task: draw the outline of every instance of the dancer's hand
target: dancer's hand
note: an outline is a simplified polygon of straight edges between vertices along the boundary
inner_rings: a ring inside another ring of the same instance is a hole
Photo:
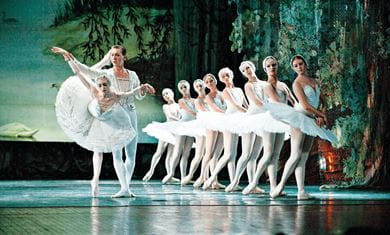
[[[64,49],[63,49],[59,47],[52,47],[51,50],[53,53],[57,53],[63,55],[63,56],[66,61],[71,60],[75,59],[74,58],[74,56],[69,52]]]
[[[147,83],[143,84],[141,86],[141,91],[144,93],[154,94],[155,92],[155,88],[149,84]]]

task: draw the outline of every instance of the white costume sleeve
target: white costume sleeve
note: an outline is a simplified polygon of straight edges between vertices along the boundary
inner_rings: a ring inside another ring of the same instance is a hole
[[[84,74],[93,80],[94,80],[99,77],[106,75],[108,73],[104,70],[98,69],[90,67],[87,66],[83,64],[76,59],[74,59],[74,64],[80,72]],[[73,67],[72,70],[74,69]]]
[[[134,71],[130,71],[131,75],[131,78],[134,79],[133,82],[133,87],[137,87],[140,86],[140,82],[138,77],[136,73]],[[145,96],[145,94],[143,95],[141,94],[141,90],[138,90],[135,94],[136,99],[138,100],[142,100]]]

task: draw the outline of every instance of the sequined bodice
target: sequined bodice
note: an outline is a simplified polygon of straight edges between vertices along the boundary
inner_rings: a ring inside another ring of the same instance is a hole
[[[168,114],[168,115],[166,114],[166,117],[167,121],[170,121],[175,120],[171,118],[172,116],[178,118],[176,119],[180,119],[181,117],[180,108],[178,104],[177,103],[174,103],[170,104],[166,104],[166,111]]]
[[[314,88],[309,85],[305,85],[304,89],[303,89],[307,99],[308,103],[312,106],[317,109],[320,103],[320,90],[318,85],[316,83],[315,88]]]
[[[222,99],[220,94],[219,93],[221,92],[218,92],[218,93],[214,99],[215,104],[220,108],[220,109],[225,111],[227,108],[226,102],[222,101],[224,100]]]

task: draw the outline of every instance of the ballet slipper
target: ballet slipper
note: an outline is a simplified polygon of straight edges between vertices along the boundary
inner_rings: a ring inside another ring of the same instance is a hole
[[[301,192],[297,194],[297,199],[300,200],[307,200],[314,199],[314,197],[309,194],[304,192]]]
[[[280,196],[281,193],[283,189],[283,186],[279,184],[274,190],[270,192],[270,197],[273,199],[279,196]]]
[[[259,187],[256,187],[249,193],[254,194],[261,194],[265,193],[265,190]]]
[[[146,182],[150,180],[152,176],[151,172],[147,172],[147,174],[143,177],[143,181],[144,181]]]
[[[196,188],[200,188],[201,186],[204,182],[204,181],[201,177],[199,178],[194,182],[193,187]]]
[[[185,176],[181,182],[181,185],[187,185],[189,182],[190,184],[191,178],[190,176],[186,176],[186,178]]]
[[[203,185],[202,189],[205,190],[209,189],[211,185],[213,182],[212,178],[209,178],[208,181],[207,179]]]
[[[181,180],[177,178],[173,177],[171,177],[170,181],[172,181],[174,183],[180,183]]]
[[[122,188],[120,191],[110,197],[113,198],[123,198],[128,196],[128,192],[127,188],[126,190],[122,190]]]
[[[167,184],[169,180],[170,181],[172,177],[173,176],[167,175],[163,178],[162,182],[163,184]]]
[[[226,187],[226,186],[220,183],[216,180],[215,180],[212,185],[212,188],[215,189],[225,189]]]
[[[232,192],[236,186],[238,184],[235,182],[230,183],[225,189],[225,192]]]
[[[243,188],[241,186],[237,185],[233,188],[233,191],[241,191]]]
[[[93,198],[94,196],[94,198],[98,196],[99,190],[98,182],[90,180],[92,181],[90,181],[91,187],[91,192]]]
[[[242,194],[246,195],[250,194],[254,189],[255,191],[256,185],[255,183],[251,183],[243,189]]]

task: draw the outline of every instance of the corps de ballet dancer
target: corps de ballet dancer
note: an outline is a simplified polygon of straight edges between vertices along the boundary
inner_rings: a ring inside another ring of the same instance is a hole
[[[175,136],[175,142],[171,162],[169,165],[169,170],[164,178],[163,177],[162,183],[166,184],[169,181],[173,179],[176,167],[180,159],[180,167],[181,181],[186,175],[188,160],[192,146],[194,142],[194,138],[190,136],[180,135],[176,131],[179,125],[175,123],[174,125],[169,125],[167,122],[166,128],[171,131]],[[180,107],[181,117],[180,122],[184,122],[194,120],[196,116],[196,110],[194,100],[190,95],[190,84],[184,80],[180,80],[177,85],[182,97],[178,102]]]
[[[55,47],[52,48],[52,52],[62,54],[66,60],[73,60],[73,66],[84,75],[94,80],[99,77],[105,76],[111,84],[111,88],[117,92],[125,92],[130,91],[138,87],[142,87],[132,95],[119,98],[119,103],[130,119],[133,129],[137,130],[137,117],[134,102],[134,98],[141,100],[144,98],[147,93],[152,94],[154,93],[154,88],[148,84],[141,84],[137,75],[134,71],[131,71],[124,68],[124,62],[126,59],[126,49],[119,45],[115,45],[111,47],[107,57],[106,55],[100,63],[101,64],[108,64],[110,61],[113,65],[113,68],[105,70],[94,67],[89,67],[76,60],[72,54],[61,48]],[[129,186],[134,170],[137,144],[138,140],[138,135],[136,130],[135,133],[135,137],[125,146],[126,160],[127,161],[123,162],[122,155],[122,149],[112,151],[115,171],[120,182],[121,187],[120,191],[112,196],[113,198],[130,196],[131,197],[135,196],[131,191]],[[102,161],[102,152],[98,151],[94,151],[94,158],[93,162],[94,168],[94,174],[100,172]],[[93,178],[91,183],[93,197],[98,191],[98,180],[99,176]]]
[[[205,151],[204,155],[202,159],[200,176],[193,184],[194,188],[200,188],[207,179],[209,175],[209,171],[213,171],[215,167],[217,161],[223,150],[223,136],[221,132],[206,128],[205,133]],[[222,96],[222,92],[217,89],[217,80],[214,75],[209,73],[204,76],[202,80],[203,80],[205,85],[209,90],[209,92],[206,96],[204,100],[207,105],[209,112],[199,112],[198,115],[202,117],[203,114],[214,113],[223,115],[227,107],[225,102]],[[212,185],[212,189],[224,188],[224,186],[220,184],[216,178]],[[188,175],[184,180],[185,183],[189,182],[192,178],[192,175]],[[215,121],[211,115],[211,119],[201,120],[208,123]]]
[[[223,131],[224,154],[218,161],[211,175],[205,182],[202,187],[205,190],[209,188],[216,179],[218,173],[222,170],[225,165],[227,165],[230,182],[232,182],[235,175],[235,169],[237,150],[238,141],[239,135],[231,132],[227,130],[225,122],[222,120],[227,120],[229,116],[225,116],[220,119],[215,120],[219,123],[215,130]],[[219,71],[218,75],[220,79],[226,86],[222,93],[227,105],[226,111],[224,115],[229,115],[240,112],[246,112],[248,105],[244,94],[240,87],[234,87],[233,78],[233,71],[228,68],[224,68]]]
[[[327,122],[325,97],[321,93],[319,83],[307,74],[307,63],[303,56],[299,55],[294,55],[291,60],[290,65],[297,74],[293,84],[293,91],[298,100],[295,108],[285,105],[275,105],[268,107],[272,115],[279,119],[289,123],[291,127],[291,151],[290,156],[285,164],[281,180],[274,190],[269,195],[274,198],[280,195],[290,175],[295,171],[295,176],[298,190],[297,199],[300,200],[310,199],[312,196],[305,192],[304,188],[305,170],[305,165],[315,137],[316,136],[329,141],[334,144],[338,141],[333,133],[323,127]]]
[[[149,181],[153,175],[156,167],[163,153],[167,150],[165,162],[165,167],[167,171],[168,171],[174,146],[175,137],[172,133],[163,129],[159,127],[161,123],[156,122],[152,122],[142,129],[145,133],[158,139],[158,142],[156,152],[153,154],[150,168],[143,178],[143,181]],[[174,92],[169,88],[165,88],[162,92],[162,96],[166,104],[162,105],[163,112],[166,118],[166,122],[179,121],[181,117],[179,105],[175,102],[174,97]]]
[[[202,130],[199,130],[198,120],[194,120],[186,123],[189,125],[184,124],[181,128],[184,128],[185,133],[189,131],[193,133],[186,134],[195,137],[195,143],[196,145],[194,158],[192,159],[189,170],[188,175],[182,178],[181,185],[185,185],[189,183],[198,167],[204,155],[205,151],[205,131],[203,127]],[[198,95],[194,102],[195,102],[195,107],[198,113],[203,112],[209,111],[208,105],[205,102],[206,95],[205,90],[205,86],[203,80],[197,78],[193,83],[194,90],[196,91]]]
[[[263,140],[263,154],[258,163],[256,169],[253,179],[249,181],[249,185],[241,192],[244,194],[249,194],[256,186],[261,176],[267,167],[267,169],[270,185],[270,193],[275,189],[277,182],[277,172],[280,153],[285,140],[285,136],[289,131],[289,126],[275,119],[267,112],[257,115],[255,115],[251,118],[263,120],[262,123],[252,120],[253,121],[248,120],[248,124],[261,132]],[[262,61],[263,69],[267,74],[267,80],[262,87],[263,91],[264,99],[268,101],[266,106],[271,105],[274,103],[281,103],[285,104],[288,100],[293,104],[297,103],[295,99],[291,94],[291,92],[286,84],[278,80],[277,72],[278,64],[277,60],[272,56],[268,56]]]

